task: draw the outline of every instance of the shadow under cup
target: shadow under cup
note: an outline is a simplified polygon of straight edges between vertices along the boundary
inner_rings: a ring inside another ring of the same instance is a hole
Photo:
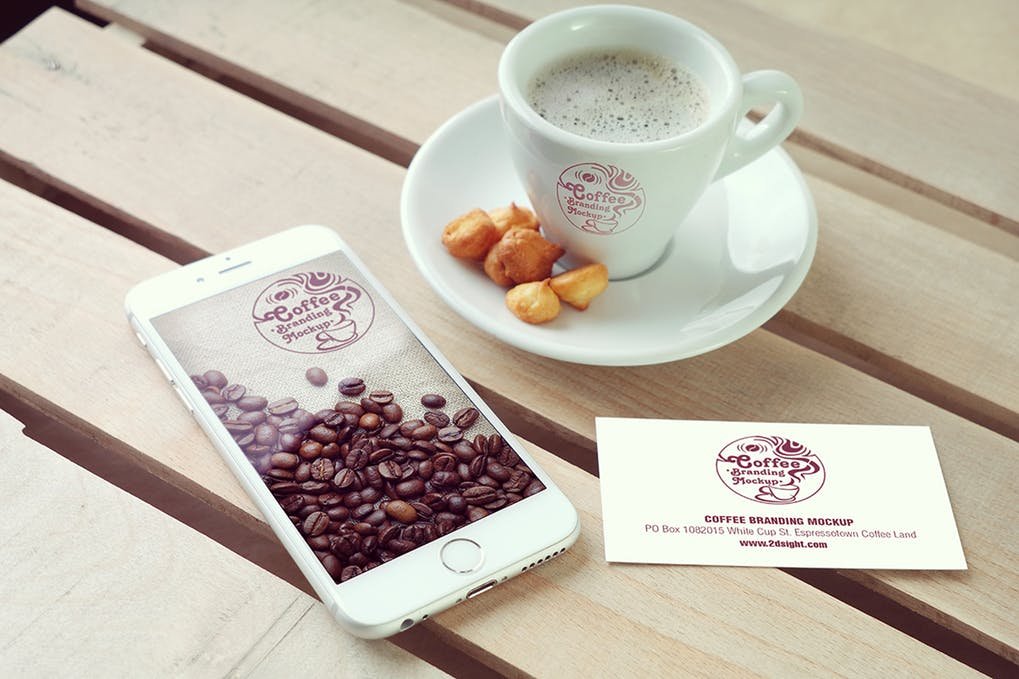
[[[540,218],[546,236],[566,249],[565,261],[570,267],[597,261],[606,264],[612,279],[628,278],[648,270],[660,258],[675,231],[714,178],[740,114],[741,73],[723,46],[701,29],[672,15],[636,7],[600,6],[570,10],[546,17],[525,28],[507,45],[499,65],[501,108],[514,165]],[[698,127],[672,137],[647,142],[623,143],[597,140],[562,130],[538,115],[526,98],[531,81],[545,68],[572,55],[615,50],[633,50],[663,57],[685,68],[698,78],[707,92],[708,104],[705,120]],[[568,169],[590,167],[610,178],[621,175],[640,191],[637,204],[610,229],[597,232],[579,225],[565,204],[564,184]]]

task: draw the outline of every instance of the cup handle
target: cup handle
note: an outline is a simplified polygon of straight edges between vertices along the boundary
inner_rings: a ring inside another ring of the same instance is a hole
[[[762,120],[745,132],[735,131],[727,146],[725,154],[714,180],[722,178],[756,159],[780,143],[791,133],[801,116],[803,108],[802,93],[797,83],[784,72],[772,70],[762,70],[743,75],[743,94],[737,124],[753,107],[774,102],[775,106]]]

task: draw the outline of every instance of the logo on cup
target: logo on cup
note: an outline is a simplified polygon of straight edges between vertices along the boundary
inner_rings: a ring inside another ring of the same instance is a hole
[[[302,272],[274,281],[256,299],[252,312],[255,327],[262,336],[271,343],[286,350],[298,353],[323,353],[339,350],[352,344],[363,337],[373,323],[375,312],[373,301],[367,291],[360,285],[352,280],[333,273],[313,272]]]
[[[596,163],[580,163],[567,168],[560,174],[556,188],[559,205],[564,215],[571,224],[584,232],[602,235],[609,235],[622,232],[634,225],[644,213],[645,193],[639,181],[631,174],[615,166]]]
[[[735,493],[747,499],[766,504],[790,504],[804,501],[817,493],[824,484],[826,476],[825,469],[819,457],[803,444],[783,437],[758,435],[741,438],[728,444],[720,451],[716,460],[716,471],[723,484]]]

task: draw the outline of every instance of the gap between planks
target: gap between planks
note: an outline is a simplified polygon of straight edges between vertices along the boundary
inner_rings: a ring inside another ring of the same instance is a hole
[[[845,335],[820,325],[785,308],[764,324],[764,329],[871,376],[997,433],[1019,441],[1019,419],[1013,411]],[[100,200],[34,166],[23,162],[0,149],[0,178],[27,190],[181,264],[186,264],[208,256],[209,252]],[[576,464],[588,457],[590,451],[567,429],[534,412],[516,417],[524,426],[527,436],[544,447],[564,451],[563,458]],[[386,146],[386,152],[392,155],[391,161],[404,166],[418,146],[408,139]],[[335,126],[321,130],[378,154],[379,148],[365,147],[344,135]],[[230,87],[228,82],[201,69],[195,71]],[[275,102],[255,96],[257,100],[270,106]],[[172,60],[190,68],[190,60]],[[240,88],[239,93],[252,96],[263,92],[246,92]],[[412,146],[414,151],[403,149],[404,144]],[[1019,240],[1006,236],[1018,245]]]
[[[5,377],[0,374],[0,408],[24,424],[24,434],[77,465],[138,498],[317,599],[313,590],[267,525],[230,503],[210,494],[177,471],[161,465],[153,468],[142,467],[138,461],[146,459],[120,440]],[[499,673],[455,645],[443,639],[437,626],[425,624],[416,626],[388,639],[395,645],[453,676],[467,676],[485,679],[519,675],[519,671],[506,666]],[[980,658],[969,665],[981,671]]]
[[[26,424],[24,433],[62,456],[191,527],[314,597],[314,592],[266,525],[205,491],[171,469],[161,466],[157,469],[142,468],[137,461],[145,457],[93,425],[0,375],[0,408]],[[1019,669],[1014,663],[937,622],[938,611],[917,612],[881,594],[878,589],[848,573],[826,569],[777,569],[990,676],[1005,676]],[[390,639],[396,645],[451,675],[477,677],[522,676],[519,669],[510,666],[481,647],[463,648],[465,638],[454,639],[441,628],[426,622]],[[489,403],[499,412],[503,403]],[[506,422],[516,421],[511,413]]]
[[[154,40],[144,47],[210,79],[397,164],[407,166],[418,147],[416,143],[321,102],[129,18],[117,16],[116,34],[137,45],[147,35]],[[801,345],[854,368],[1003,435],[1019,441],[1019,416],[1013,411],[844,334],[824,327],[784,308],[764,328]],[[808,146],[789,144],[796,160],[813,175],[850,190],[866,198],[989,249],[1019,260],[1019,240],[998,228],[961,213],[919,192],[911,192],[882,180],[879,176]],[[530,22],[521,17],[510,18],[506,12],[482,3],[453,0],[407,0],[411,4],[466,28],[502,40]],[[81,0],[80,7],[104,14],[111,12]],[[161,253],[179,262],[178,252],[156,249]],[[201,62],[187,56],[200,53]],[[146,245],[141,234],[135,240]]]

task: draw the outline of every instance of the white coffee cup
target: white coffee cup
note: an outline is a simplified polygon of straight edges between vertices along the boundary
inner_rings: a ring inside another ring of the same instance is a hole
[[[779,71],[757,71],[742,76],[731,56],[719,42],[699,28],[672,15],[639,7],[604,5],[577,8],[553,14],[532,23],[513,38],[503,52],[498,71],[502,113],[515,168],[525,186],[547,238],[565,247],[567,265],[600,262],[608,267],[610,278],[619,279],[638,275],[653,266],[708,185],[752,161],[787,138],[802,113],[802,95],[793,78]],[[694,129],[664,140],[633,143],[608,142],[585,137],[560,129],[540,116],[526,101],[531,80],[548,65],[575,54],[600,50],[637,50],[670,59],[692,72],[705,85],[710,106],[704,121]],[[584,212],[575,206],[601,200],[618,200],[613,191],[621,187],[629,198],[612,213],[610,225],[595,230],[584,224]],[[771,103],[776,105],[761,121],[747,129],[736,130],[750,108]]]

